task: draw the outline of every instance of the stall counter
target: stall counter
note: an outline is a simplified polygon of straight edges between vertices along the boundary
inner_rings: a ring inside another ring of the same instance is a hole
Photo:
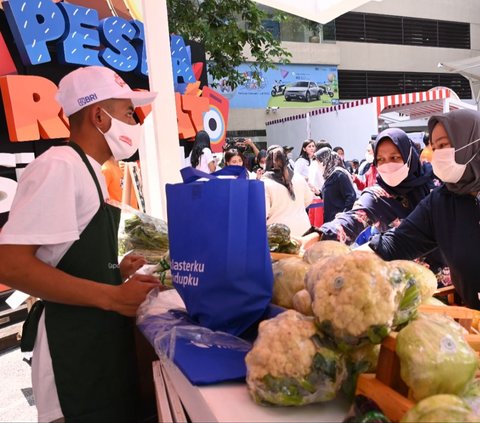
[[[250,397],[245,383],[224,383],[206,386],[193,386],[173,362],[165,358],[153,363],[159,421],[173,421],[210,422],[330,422],[342,422],[346,417],[349,405],[345,399],[338,398],[329,402],[297,407],[270,407],[257,405]],[[180,403],[185,410],[187,415],[184,414]]]

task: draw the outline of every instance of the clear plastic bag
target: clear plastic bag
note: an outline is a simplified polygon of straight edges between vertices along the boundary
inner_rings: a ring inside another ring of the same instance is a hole
[[[251,343],[230,334],[211,330],[200,326],[189,317],[184,307],[183,301],[175,290],[160,291],[154,288],[149,294],[144,302],[139,308],[137,315],[137,324],[140,330],[153,346],[158,356],[167,358],[175,362],[191,381],[196,384],[205,384],[245,378],[246,371],[244,363],[244,357],[251,348]],[[176,351],[179,347],[183,351]],[[211,363],[215,363],[212,370]],[[212,354],[209,358],[209,350]]]
[[[122,255],[133,251],[144,256],[148,262],[152,264],[158,262],[164,257],[168,250],[168,232],[167,223],[161,219],[149,215],[141,212],[129,206],[116,202],[111,202],[111,204],[121,209],[122,211],[118,234],[119,254]]]

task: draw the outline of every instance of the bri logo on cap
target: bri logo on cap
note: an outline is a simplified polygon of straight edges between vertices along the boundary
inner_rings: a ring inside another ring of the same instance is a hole
[[[83,106],[93,101],[97,100],[97,95],[94,93],[87,96],[78,98],[77,101],[79,105],[79,106]]]

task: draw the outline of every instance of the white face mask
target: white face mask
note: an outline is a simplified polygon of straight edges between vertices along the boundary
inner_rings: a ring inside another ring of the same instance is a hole
[[[409,156],[406,163],[389,163],[383,164],[378,166],[378,172],[383,180],[386,184],[392,187],[396,187],[403,181],[407,178],[409,171],[409,164],[412,152],[411,148],[410,151]]]
[[[112,116],[103,109],[102,109],[111,119],[111,125],[109,130],[104,133],[97,127],[98,131],[103,134],[115,160],[120,161],[129,158],[138,150],[142,129],[140,124],[131,125],[117,119]]]
[[[456,183],[460,180],[464,173],[468,164],[473,160],[478,152],[469,160],[464,164],[458,164],[455,160],[455,152],[467,147],[468,146],[479,141],[480,139],[478,139],[456,150],[453,148],[436,149],[433,153],[432,158],[432,165],[434,173],[444,182],[452,183]]]
[[[367,162],[368,163],[373,163],[373,159],[374,159],[373,153],[367,152],[365,154],[365,159]]]

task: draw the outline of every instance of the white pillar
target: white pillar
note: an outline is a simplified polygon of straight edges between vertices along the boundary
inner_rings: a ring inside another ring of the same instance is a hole
[[[180,181],[180,175],[179,171],[182,166],[179,143],[172,69],[166,0],[142,0],[143,16],[145,35],[150,90],[158,92],[152,112],[145,122],[145,138],[140,148],[140,155],[143,183],[143,188],[147,214],[167,220],[165,188],[165,183],[175,183]]]

